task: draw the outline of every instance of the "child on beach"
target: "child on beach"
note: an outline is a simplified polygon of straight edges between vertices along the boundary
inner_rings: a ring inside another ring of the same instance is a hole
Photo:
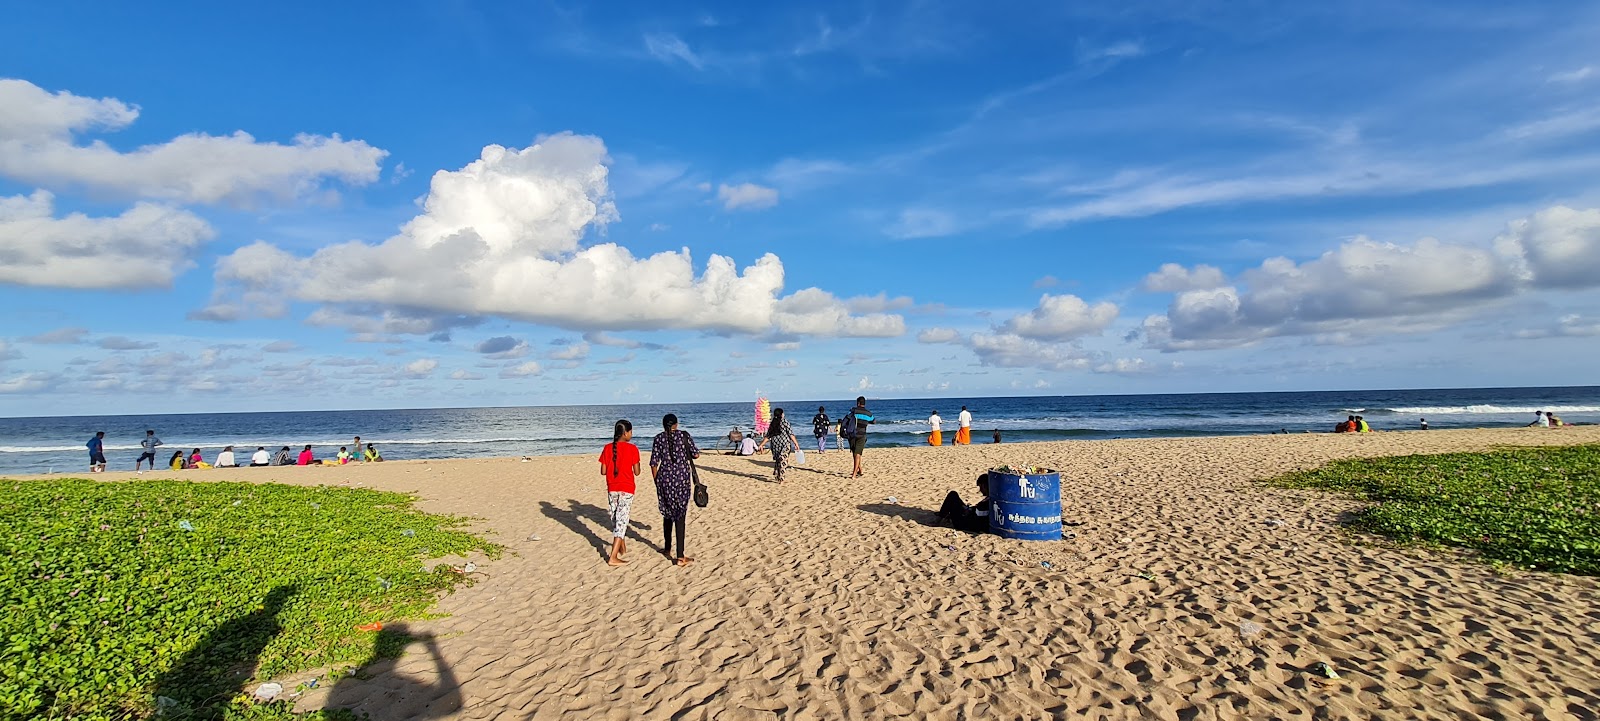
[[[174,452],[173,456],[169,459],[169,468],[172,470],[183,470],[186,466],[182,451],[180,450]]]
[[[614,424],[612,443],[606,445],[600,454],[601,474],[606,480],[607,495],[613,528],[613,540],[608,565],[615,567],[628,563],[622,557],[626,551],[625,540],[629,524],[631,505],[636,489],[636,477],[641,473],[639,449],[631,441],[633,434],[631,422],[622,418]]]
[[[351,455],[347,447],[341,446],[337,455],[337,460],[339,465],[344,465],[349,463],[351,459]]]

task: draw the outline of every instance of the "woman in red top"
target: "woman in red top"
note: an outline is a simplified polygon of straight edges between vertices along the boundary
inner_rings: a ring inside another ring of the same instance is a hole
[[[601,474],[605,478],[609,505],[613,526],[613,542],[608,564],[614,567],[626,564],[622,557],[626,551],[625,540],[628,528],[631,505],[636,488],[635,481],[641,470],[639,449],[630,442],[633,435],[631,422],[623,418],[614,424],[613,442],[604,447],[600,456]]]

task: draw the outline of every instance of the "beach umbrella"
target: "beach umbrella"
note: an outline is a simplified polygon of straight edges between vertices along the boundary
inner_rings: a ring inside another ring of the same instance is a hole
[[[755,429],[758,434],[763,434],[767,431],[771,416],[771,408],[768,399],[764,398],[759,398],[755,405],[755,416],[754,421]]]

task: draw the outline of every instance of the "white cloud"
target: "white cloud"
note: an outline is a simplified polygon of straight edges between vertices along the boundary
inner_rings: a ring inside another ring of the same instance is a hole
[[[589,344],[585,342],[581,342],[563,346],[549,352],[546,357],[553,360],[572,361],[585,359],[589,356],[591,348]]]
[[[77,212],[58,218],[54,216],[53,194],[40,190],[29,196],[0,197],[0,283],[84,289],[127,289],[170,286],[177,276],[192,266],[192,250],[215,235],[208,223],[189,212],[142,202],[118,216],[94,218]]]
[[[725,210],[759,210],[776,206],[780,195],[776,189],[747,182],[734,186],[723,184],[717,187],[717,197],[723,204]]]
[[[915,303],[914,299],[906,296],[889,297],[886,293],[881,292],[873,296],[860,296],[851,298],[846,301],[847,308],[854,313],[881,313],[911,308]]]
[[[669,64],[680,62],[697,70],[703,70],[706,62],[692,50],[683,39],[673,34],[646,34],[644,38],[645,49],[651,56]]]
[[[260,141],[241,131],[223,137],[191,132],[162,144],[148,145],[124,154],[101,141],[79,145],[72,136],[85,131],[120,130],[138,118],[138,109],[113,98],[85,98],[66,92],[50,93],[24,80],[0,79],[0,175],[43,186],[83,188],[96,192],[185,203],[230,203],[246,206],[263,197],[290,200],[324,190],[324,179],[335,178],[354,185],[376,181],[386,152],[359,141],[346,141],[337,136],[298,135],[291,145]]]
[[[0,340],[0,361],[13,360],[22,356],[15,350],[13,346],[4,340]]]
[[[950,328],[934,327],[920,331],[917,335],[917,341],[924,344],[950,343],[959,341],[961,337],[959,332]]]
[[[210,306],[196,316],[217,319],[285,313],[289,300],[322,304],[309,322],[347,327],[362,333],[434,333],[490,315],[584,331],[681,329],[749,333],[776,332],[839,335],[885,335],[904,327],[900,317],[877,314],[854,316],[832,295],[813,288],[780,299],[785,274],[780,260],[770,253],[740,271],[729,257],[712,255],[698,276],[688,249],[639,258],[612,242],[580,247],[586,233],[600,233],[618,217],[607,186],[606,149],[599,139],[561,133],[521,150],[488,145],[479,159],[460,170],[435,173],[421,213],[383,243],[348,242],[325,247],[304,258],[265,243],[254,243],[218,260],[216,271],[217,288]]]
[[[1316,259],[1300,263],[1281,257],[1269,259],[1223,286],[1179,291],[1164,314],[1146,318],[1142,330],[1147,345],[1165,350],[1211,349],[1244,345],[1277,336],[1309,336],[1327,343],[1358,343],[1373,336],[1435,329],[1463,321],[1483,306],[1521,293],[1600,287],[1600,209],[1578,210],[1557,205],[1511,223],[1489,249],[1424,238],[1410,246],[1382,243],[1358,236]]]
[[[1177,263],[1166,263],[1156,272],[1147,275],[1143,282],[1142,287],[1145,291],[1174,293],[1183,291],[1215,288],[1227,284],[1226,278],[1220,269],[1209,265],[1201,264],[1191,270]]]
[[[542,374],[543,370],[539,362],[530,361],[507,367],[500,372],[500,378],[519,378],[535,376]]]
[[[968,346],[976,354],[983,365],[1020,368],[1038,368],[1061,371],[1086,369],[1091,366],[1092,355],[1082,350],[1068,345],[1047,343],[1010,333],[975,333],[968,338]]]
[[[778,301],[773,316],[773,324],[776,332],[794,335],[860,337],[896,337],[905,334],[905,325],[902,316],[882,313],[853,315],[846,304],[828,292],[815,288],[807,288]]]
[[[270,353],[283,353],[296,351],[301,349],[300,345],[292,341],[284,340],[279,340],[268,343],[262,347],[262,351]]]
[[[1076,295],[1052,295],[1047,293],[1042,296],[1037,307],[1029,312],[1009,319],[1001,327],[1001,331],[1036,340],[1063,341],[1099,333],[1117,318],[1119,311],[1115,303],[1103,302],[1091,306]]]
[[[485,378],[484,375],[468,371],[461,369],[457,369],[450,374],[450,379],[455,380],[481,380]]]
[[[586,342],[596,345],[634,349],[640,348],[646,344],[639,341],[620,337],[601,331],[592,331],[584,334],[583,338]]]
[[[886,235],[899,239],[912,239],[945,236],[959,232],[961,228],[954,216],[946,211],[924,208],[903,209],[895,222],[882,230]]]
[[[1045,275],[1034,281],[1033,286],[1036,289],[1041,289],[1054,287],[1060,284],[1060,280],[1052,275]]]
[[[1522,330],[1515,333],[1514,337],[1521,339],[1530,339],[1560,337],[1593,337],[1600,336],[1600,319],[1574,314],[1569,314],[1560,318],[1555,325],[1548,327]]]
[[[414,377],[425,377],[429,375],[438,367],[439,363],[436,359],[428,358],[421,358],[405,365],[403,369],[406,375]]]
[[[1595,77],[1599,71],[1596,70],[1595,66],[1587,65],[1568,71],[1555,73],[1547,78],[1547,82],[1556,83],[1577,83]]]
[[[40,392],[50,389],[54,384],[56,377],[52,374],[40,372],[31,372],[5,379],[0,379],[0,394],[20,394]]]
[[[802,344],[798,342],[779,342],[777,343],[773,343],[768,346],[769,350],[782,352],[799,350]]]

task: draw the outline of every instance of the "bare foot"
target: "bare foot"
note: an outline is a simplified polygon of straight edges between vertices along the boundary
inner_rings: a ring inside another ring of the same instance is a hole
[[[675,562],[677,566],[681,567],[685,567],[691,564],[694,559],[687,557],[679,557]]]
[[[619,558],[612,558],[608,561],[608,565],[613,567],[617,567],[625,565],[630,562]]]

